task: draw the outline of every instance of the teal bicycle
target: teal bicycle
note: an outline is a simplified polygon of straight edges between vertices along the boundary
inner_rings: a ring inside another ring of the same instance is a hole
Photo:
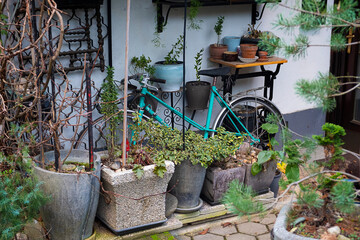
[[[275,137],[269,135],[266,131],[261,128],[262,124],[266,123],[268,115],[274,115],[279,127],[279,131],[276,137],[280,135],[285,124],[285,120],[279,110],[272,102],[267,99],[262,97],[246,95],[240,97],[236,94],[231,96],[232,100],[225,100],[219,93],[216,87],[216,82],[218,77],[229,77],[230,68],[225,67],[208,70],[203,70],[199,71],[200,75],[208,76],[213,78],[205,126],[186,116],[162,100],[157,96],[158,88],[150,84],[154,82],[161,83],[165,83],[165,80],[157,79],[152,79],[147,76],[143,76],[140,81],[138,81],[140,88],[129,95],[128,105],[129,109],[127,113],[129,125],[133,124],[134,113],[138,113],[141,120],[146,120],[152,118],[164,125],[166,125],[163,118],[159,116],[154,108],[154,103],[158,103],[179,117],[184,118],[186,122],[203,133],[205,139],[216,134],[217,127],[224,127],[227,131],[232,132],[239,136],[244,136],[247,141],[259,148],[267,150],[270,137]],[[104,150],[106,145],[105,139],[106,133],[106,121],[103,116],[93,121],[95,151]],[[87,148],[86,144],[87,140],[87,128],[84,128],[79,134],[78,140],[74,146],[76,148]],[[217,115],[214,122],[211,127],[211,120],[213,116],[214,103],[218,102],[222,109]],[[139,80],[135,76],[128,79]],[[121,123],[118,128],[123,128]],[[118,104],[124,104],[120,100]],[[120,135],[119,139],[123,139]]]

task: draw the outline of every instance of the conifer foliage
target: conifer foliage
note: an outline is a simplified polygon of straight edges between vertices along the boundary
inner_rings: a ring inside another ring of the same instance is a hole
[[[19,151],[11,155],[6,156],[2,153],[0,153],[0,239],[2,240],[13,239],[16,234],[21,231],[27,222],[38,216],[40,207],[45,204],[48,199],[49,198],[44,196],[40,188],[41,183],[37,181],[32,175],[32,171],[30,158],[28,148],[24,147],[19,147]]]

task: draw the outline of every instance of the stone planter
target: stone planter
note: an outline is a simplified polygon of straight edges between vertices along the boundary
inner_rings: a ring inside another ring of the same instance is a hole
[[[270,161],[263,164],[263,169],[261,172],[254,176],[251,173],[251,164],[246,164],[246,171],[245,175],[244,184],[251,187],[256,193],[260,194],[265,193],[269,191],[270,184],[271,184],[274,178],[277,166],[276,167],[277,163],[275,159]]]
[[[288,213],[291,209],[291,204],[288,204],[283,207],[278,215],[272,231],[272,236],[271,236],[273,240],[314,240],[314,238],[305,237],[301,236],[291,233],[286,230],[287,222],[287,217]]]
[[[87,238],[91,236],[93,232],[93,225],[99,198],[100,184],[99,180],[100,176],[100,156],[94,152],[94,163],[95,171],[90,174],[75,174],[61,173],[49,171],[34,165],[34,175],[43,183],[41,187],[45,194],[51,197],[51,201],[41,208],[41,214],[46,228],[49,232],[51,239],[70,239],[79,240]],[[68,157],[68,161],[87,163],[89,159],[88,151],[73,149]],[[54,162],[54,151],[45,153],[45,161]],[[60,156],[62,160],[68,154],[69,150],[60,150]],[[35,158],[40,161],[40,155]]]
[[[220,168],[216,168],[212,167],[207,169],[204,183],[201,194],[202,198],[211,205],[219,204],[221,200],[223,195],[227,190],[230,182],[236,179],[238,179],[240,183],[244,183],[245,173],[245,167],[240,167],[223,170]]]
[[[166,160],[166,167],[167,171],[162,179],[153,173],[155,165],[144,166],[144,174],[141,179],[137,179],[132,170],[120,171],[116,172],[105,166],[102,170],[102,180],[104,189],[117,195],[118,196],[111,195],[101,196],[99,200],[99,204],[97,213],[97,217],[109,227],[117,235],[129,233],[161,224],[167,220],[165,216],[165,194],[168,183],[174,171],[174,163]],[[134,200],[140,198],[140,200]]]

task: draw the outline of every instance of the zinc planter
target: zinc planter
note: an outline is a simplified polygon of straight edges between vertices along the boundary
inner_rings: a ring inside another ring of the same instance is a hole
[[[182,62],[178,62],[175,64],[164,64],[164,61],[159,61],[161,62],[157,62],[154,66],[155,68],[155,72],[154,77],[159,79],[163,79],[166,80],[166,84],[159,84],[163,92],[170,92],[179,91],[181,86],[182,86],[183,80],[183,64]]]
[[[211,167],[207,169],[204,183],[201,194],[202,198],[211,205],[219,204],[224,194],[227,190],[230,182],[236,179],[241,183],[245,182],[244,181],[245,175],[245,167],[240,167],[222,170],[221,168],[217,167]]]
[[[97,217],[116,234],[120,235],[162,224],[167,220],[165,216],[165,194],[168,183],[174,171],[174,163],[166,160],[166,172],[162,179],[153,173],[155,165],[144,166],[144,175],[138,180],[132,170],[118,171],[114,171],[106,167],[102,168],[102,180],[104,189],[110,192],[109,195],[105,193],[100,196],[99,204],[97,213]]]
[[[206,172],[206,168],[203,167],[199,164],[193,165],[190,160],[186,160],[177,165],[176,165],[174,174],[169,183],[169,189],[173,188],[170,193],[175,196],[178,200],[178,206],[175,212],[188,213],[193,212],[198,210],[202,207],[203,203],[201,199],[200,200],[200,195],[204,181]]]
[[[40,186],[46,195],[51,196],[51,200],[41,209],[41,216],[52,240],[62,239],[68,239],[79,240],[87,238],[91,236],[93,232],[93,225],[99,198],[100,185],[99,181],[100,177],[100,156],[94,152],[94,163],[95,171],[91,173],[85,173],[73,174],[53,172],[44,169],[34,165],[34,174],[43,184]],[[88,151],[72,149],[67,161],[88,163],[89,158]],[[45,161],[54,162],[54,151],[45,153]],[[68,154],[69,150],[60,150],[60,156],[62,160]],[[40,155],[35,158],[40,161]]]
[[[278,215],[272,231],[272,239],[275,240],[316,240],[313,238],[305,237],[301,236],[291,233],[286,230],[288,214],[291,209],[291,204],[288,204],[283,207]]]
[[[246,164],[246,171],[245,175],[244,184],[251,187],[256,193],[260,194],[265,193],[269,191],[270,184],[271,184],[274,178],[277,166],[277,164],[276,160],[272,160],[263,164],[263,168],[261,172],[254,176],[252,175],[251,170],[251,164]]]
[[[191,81],[186,83],[186,97],[189,109],[197,110],[206,109],[208,106],[209,99],[211,88],[210,84],[209,82],[199,81]]]

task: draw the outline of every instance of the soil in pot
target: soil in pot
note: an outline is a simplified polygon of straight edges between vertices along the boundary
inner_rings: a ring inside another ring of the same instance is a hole
[[[186,83],[186,97],[188,105],[189,108],[195,110],[206,109],[208,104],[210,92],[211,87],[209,82],[199,81],[192,81]]]
[[[289,213],[288,218],[287,230],[290,231],[292,230],[294,234],[301,235],[305,237],[310,237],[320,239],[329,227],[335,226],[339,226],[341,230],[341,235],[342,235],[351,239],[360,239],[360,220],[359,211],[357,211],[353,214],[341,215],[337,216],[333,213],[333,224],[326,221],[321,221],[319,217],[308,209],[306,206],[301,206],[295,204],[292,209]],[[304,217],[306,220],[298,224],[296,229],[294,231],[294,226],[289,225],[300,217]]]

